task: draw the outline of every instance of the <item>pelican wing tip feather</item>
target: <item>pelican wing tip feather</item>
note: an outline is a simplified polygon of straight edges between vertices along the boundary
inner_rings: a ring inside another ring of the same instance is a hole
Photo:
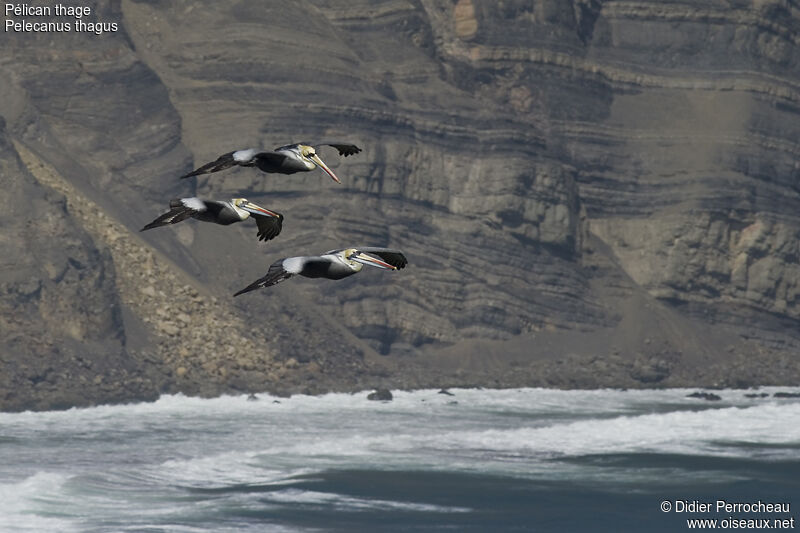
[[[332,142],[322,142],[314,145],[315,147],[322,146],[330,146],[334,148],[338,151],[339,155],[345,157],[359,153],[363,150],[354,144],[350,143]]]
[[[359,247],[358,250],[367,254],[375,255],[398,270],[405,268],[408,264],[408,260],[402,252],[398,250],[386,248],[368,247]]]
[[[283,216],[278,213],[279,217],[273,217],[259,216],[255,217],[258,230],[257,236],[260,241],[268,241],[278,236],[282,230]]]

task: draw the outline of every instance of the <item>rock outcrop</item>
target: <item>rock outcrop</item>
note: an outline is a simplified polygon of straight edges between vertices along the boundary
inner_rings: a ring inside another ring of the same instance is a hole
[[[377,390],[367,395],[367,399],[373,401],[383,401],[385,402],[393,400],[393,395],[389,389],[377,389]]]
[[[0,342],[0,406],[6,409],[61,407],[89,404],[95,402],[155,398],[158,392],[145,366],[125,351],[126,333],[123,323],[123,308],[117,295],[115,266],[106,247],[92,238],[69,210],[65,197],[57,191],[40,184],[28,173],[0,121],[0,181],[4,193],[0,199],[3,237],[0,241],[0,255],[3,259],[2,279],[0,283],[0,329],[3,333]]]
[[[287,3],[225,3],[202,1],[99,0],[90,3],[93,20],[118,23],[118,31],[97,34],[5,32],[0,52],[1,178],[5,186],[2,247],[7,263],[2,275],[0,409],[38,408],[151,397],[161,392],[291,391],[424,386],[721,386],[795,382],[800,376],[799,232],[800,182],[800,6],[786,0],[691,2],[634,1],[324,0]],[[258,277],[279,257],[318,252],[350,244],[387,245],[405,250],[411,265],[402,272],[360,276],[333,283],[295,280],[232,300],[230,294]],[[337,186],[318,172],[269,176],[244,168],[182,181],[176,177],[227,150],[316,140],[352,140],[365,151],[345,160],[322,151],[344,183]],[[247,197],[287,215],[282,235],[270,243],[258,243],[251,228],[184,224],[137,234],[172,198],[195,194],[211,198]]]

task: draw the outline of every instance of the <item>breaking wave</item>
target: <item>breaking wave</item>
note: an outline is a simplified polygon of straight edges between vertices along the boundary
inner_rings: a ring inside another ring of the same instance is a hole
[[[308,531],[326,523],[324,517],[350,512],[370,521],[389,514],[401,522],[415,516],[441,516],[441,524],[459,525],[458,516],[479,513],[481,499],[451,497],[427,488],[439,480],[469,478],[476,487],[502,479],[506,483],[580,483],[602,479],[615,486],[660,487],[702,483],[712,469],[718,483],[751,480],[754,472],[774,464],[795,464],[800,446],[800,402],[794,399],[746,398],[743,391],[720,391],[721,402],[705,402],[686,397],[687,390],[641,391],[567,391],[522,389],[514,390],[452,390],[453,397],[431,390],[395,393],[394,402],[366,402],[366,393],[276,398],[261,394],[255,402],[241,396],[206,399],[166,396],[154,403],[99,407],[56,412],[0,414],[0,531],[105,531],[109,530],[222,531],[258,530],[266,524],[278,531]],[[730,468],[730,461],[747,462],[747,468]],[[663,479],[653,473],[670,471]]]

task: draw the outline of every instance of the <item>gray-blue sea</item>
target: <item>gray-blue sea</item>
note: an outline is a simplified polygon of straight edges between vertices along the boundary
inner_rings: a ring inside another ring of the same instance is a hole
[[[366,393],[283,398],[235,396],[210,399],[166,395],[156,402],[47,412],[0,413],[0,532],[125,532],[503,531],[687,531],[690,519],[716,520],[717,529],[744,529],[774,520],[783,524],[800,517],[800,399],[773,397],[774,391],[800,392],[797,388],[762,388],[765,397],[748,398],[754,391],[731,390],[713,391],[723,399],[712,402],[686,397],[693,390],[595,391],[451,389],[452,397],[433,390],[396,393],[392,402],[366,401]],[[789,504],[789,508],[766,510],[766,504]]]

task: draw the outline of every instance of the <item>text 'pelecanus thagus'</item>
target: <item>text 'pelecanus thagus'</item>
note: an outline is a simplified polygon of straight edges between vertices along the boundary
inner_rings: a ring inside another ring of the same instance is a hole
[[[234,294],[235,296],[264,287],[269,287],[296,275],[312,278],[341,279],[357,273],[366,265],[392,270],[398,270],[404,268],[408,263],[402,252],[386,248],[366,247],[335,250],[330,251],[318,256],[304,256],[284,258],[273,263],[265,276],[257,280],[250,285]]]
[[[227,201],[210,201],[192,197],[190,198],[174,199],[170,201],[170,211],[160,216],[155,220],[144,227],[141,231],[180,222],[188,218],[193,218],[222,225],[228,225],[242,221],[252,216],[258,227],[258,238],[265,241],[272,239],[280,233],[282,228],[283,215],[259,206],[243,198],[238,198]]]

